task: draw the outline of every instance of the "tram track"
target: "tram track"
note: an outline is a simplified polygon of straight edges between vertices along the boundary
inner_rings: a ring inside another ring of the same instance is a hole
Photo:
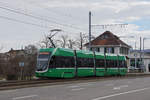
[[[115,76],[99,77],[82,77],[78,78],[80,77],[69,79],[48,79],[40,80],[42,79],[38,80],[33,80],[23,81],[25,80],[21,81],[12,81],[0,82],[0,91],[3,90],[17,89],[22,88],[32,87],[45,86],[55,85],[64,84],[74,83],[77,82],[75,83],[82,82],[98,81],[107,80],[115,79],[130,78],[141,77],[145,77],[150,76],[150,74],[136,74],[132,73],[134,74],[128,74],[125,76]]]

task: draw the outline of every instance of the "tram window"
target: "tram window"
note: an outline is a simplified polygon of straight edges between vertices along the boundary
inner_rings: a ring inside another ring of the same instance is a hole
[[[106,67],[110,68],[108,67],[110,67],[109,64],[109,60],[106,60]]]
[[[77,58],[77,66],[80,67],[93,67],[94,65],[94,63],[93,58]]]
[[[120,61],[120,66],[121,68],[125,65],[123,65],[123,61]]]
[[[124,67],[127,68],[127,63],[128,62],[124,61]]]
[[[122,67],[126,68],[127,66],[126,62],[124,61],[122,61]]]
[[[120,65],[120,61],[118,61],[118,65],[119,69],[121,66]]]
[[[115,69],[117,66],[117,60],[113,60],[113,65]]]
[[[110,67],[113,67],[111,68],[115,67],[114,64],[114,60],[110,60]]]
[[[111,60],[109,60],[109,67],[111,67],[112,69],[113,65],[113,61]]]
[[[116,60],[113,60],[113,66],[115,69],[116,65]]]
[[[114,61],[112,60],[106,60],[106,64],[108,68],[112,68],[116,66],[114,66]]]
[[[113,68],[111,67],[113,67],[112,62],[112,60],[109,60],[109,67]]]
[[[121,61],[119,61],[119,66],[121,69]]]
[[[63,67],[68,67],[66,68],[70,67],[74,67],[74,57],[70,57],[58,56],[53,56],[51,60],[49,66],[52,68],[61,67],[65,68]]]
[[[118,67],[117,64],[117,60],[114,60],[114,67]]]
[[[122,68],[124,66],[122,62],[123,61],[119,61],[119,67]]]
[[[96,59],[96,67],[104,67],[104,59]]]
[[[50,54],[51,53],[40,53],[38,56],[39,59],[46,59],[44,58],[48,59]]]

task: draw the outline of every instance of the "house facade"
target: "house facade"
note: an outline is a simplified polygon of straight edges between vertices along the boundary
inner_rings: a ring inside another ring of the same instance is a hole
[[[119,37],[115,35],[111,32],[110,31],[106,31],[100,35],[93,40],[91,42],[91,46],[90,50],[98,52],[105,53],[111,53],[115,54],[122,55],[126,56],[127,60],[127,65],[128,67],[130,66],[129,53],[130,55],[129,51],[131,47],[131,46],[128,45],[121,40],[120,39]],[[88,49],[89,51],[89,43],[86,43],[85,45],[86,49]]]
[[[107,31],[103,33],[93,40],[91,42],[91,50],[94,51],[100,52],[103,53],[111,53],[128,56],[129,54],[129,49],[132,48],[121,40],[118,38],[120,37],[118,37],[109,31]],[[86,43],[85,45],[88,50],[89,48],[89,43]]]

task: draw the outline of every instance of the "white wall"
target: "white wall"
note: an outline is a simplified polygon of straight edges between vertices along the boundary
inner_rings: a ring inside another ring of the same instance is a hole
[[[103,53],[104,53],[104,47],[100,47],[100,52]]]
[[[114,47],[114,53],[116,54],[120,54],[120,47]]]
[[[150,59],[144,59],[144,64],[146,68],[146,72],[150,72],[149,71],[148,65],[150,64]]]

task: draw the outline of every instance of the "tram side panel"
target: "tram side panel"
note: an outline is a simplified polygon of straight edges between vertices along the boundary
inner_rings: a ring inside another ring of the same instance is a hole
[[[78,50],[77,52],[76,50],[77,55],[76,53],[77,59],[77,76],[81,77],[90,76],[94,76],[94,61],[93,56],[94,58],[93,52]]]

